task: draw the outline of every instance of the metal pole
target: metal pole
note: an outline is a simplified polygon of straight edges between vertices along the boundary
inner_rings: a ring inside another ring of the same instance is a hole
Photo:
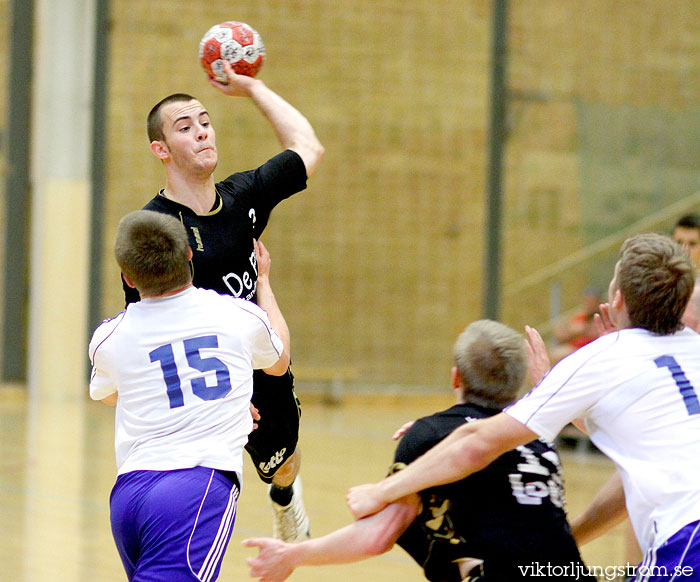
[[[110,41],[109,18],[110,0],[97,0],[96,4],[94,81],[93,96],[93,118],[91,180],[92,186],[91,233],[88,325],[88,338],[102,319],[102,304],[103,242],[105,171],[105,154],[107,134],[107,103],[108,65]]]
[[[7,135],[4,141],[7,148],[7,159],[5,229],[2,351],[2,382],[17,383],[26,381],[28,290],[28,277],[27,266],[29,230],[29,204],[31,192],[30,171],[32,86],[33,72],[33,22],[34,0],[13,0],[11,7],[11,34],[8,109],[7,114]]]
[[[491,112],[489,134],[490,138],[488,167],[485,248],[484,262],[483,307],[484,317],[497,320],[500,313],[501,278],[502,204],[502,187],[503,157],[506,134],[506,116],[507,98],[506,75],[507,43],[507,0],[493,0],[492,37]]]

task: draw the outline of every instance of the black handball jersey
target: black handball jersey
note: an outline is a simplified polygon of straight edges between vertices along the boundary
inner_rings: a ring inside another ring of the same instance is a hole
[[[502,455],[486,468],[458,482],[426,490],[420,493],[422,504],[421,513],[397,542],[424,568],[426,577],[433,582],[457,582],[461,580],[455,560],[468,557],[484,559],[482,577],[473,579],[489,581],[586,579],[586,572],[566,518],[562,475],[559,457],[550,444],[537,440]],[[461,404],[417,421],[403,437],[396,450],[393,471],[400,469],[420,456],[464,423],[494,415],[501,411],[471,405]]]
[[[256,300],[257,267],[252,239],[259,238],[268,222],[272,209],[281,201],[306,188],[307,175],[305,166],[301,158],[291,150],[286,150],[269,160],[257,169],[233,174],[221,182],[216,183],[216,201],[210,213],[200,215],[188,207],[165,197],[160,193],[143,208],[171,215],[179,219],[185,225],[193,254],[192,264],[194,286],[213,290],[239,298],[250,300]],[[138,290],[124,286],[127,304],[140,300]]]

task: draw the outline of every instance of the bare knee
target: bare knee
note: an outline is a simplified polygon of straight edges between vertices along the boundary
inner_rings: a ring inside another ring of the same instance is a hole
[[[272,483],[280,487],[287,487],[292,485],[300,469],[301,455],[298,447],[293,454],[282,464],[273,477]]]

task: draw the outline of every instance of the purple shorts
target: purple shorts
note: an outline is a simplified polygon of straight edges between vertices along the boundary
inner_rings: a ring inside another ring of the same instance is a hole
[[[700,521],[696,521],[685,526],[658,548],[652,548],[647,552],[637,570],[635,582],[700,582]]]
[[[168,471],[135,471],[118,476],[110,497],[111,526],[116,545],[129,580],[135,582],[209,582],[218,579],[221,563],[232,532],[240,488],[235,474],[202,467]]]

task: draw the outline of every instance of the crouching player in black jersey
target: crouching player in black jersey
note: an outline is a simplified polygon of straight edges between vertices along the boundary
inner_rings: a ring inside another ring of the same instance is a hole
[[[252,538],[244,541],[245,545],[260,548],[259,556],[248,559],[252,575],[268,582],[279,582],[287,578],[297,566],[345,563],[386,552],[397,542],[423,567],[426,578],[433,582],[456,582],[464,580],[490,582],[511,582],[515,580],[590,580],[567,522],[560,461],[551,444],[537,440],[505,454],[480,471],[458,482],[425,490],[392,503],[381,511],[325,536],[293,545],[268,538]],[[525,346],[522,336],[496,321],[483,320],[471,323],[455,343],[452,379],[457,405],[416,421],[403,437],[396,451],[392,472],[400,469],[427,451],[464,423],[494,415],[516,398],[527,371]]]
[[[213,175],[218,161],[215,133],[207,111],[197,99],[185,94],[170,95],[154,106],[148,117],[147,127],[152,153],[163,162],[166,178],[165,187],[143,208],[175,216],[185,225],[194,255],[192,259],[194,285],[252,301],[256,300],[257,267],[253,240],[259,238],[268,221],[271,211],[278,203],[303,189],[323,156],[324,150],[307,119],[297,110],[258,79],[235,74],[227,62],[223,61],[228,83],[209,82],[227,96],[249,98],[269,122],[284,150],[257,169],[232,174],[221,182],[215,182]],[[298,441],[300,409],[294,390],[292,372],[277,378],[256,370],[252,402],[260,414],[257,430],[252,432],[246,447],[262,480],[270,485],[270,496],[275,516],[273,531],[276,537],[294,541],[309,537],[309,522],[301,497]],[[125,286],[126,304],[139,300],[138,292]]]

